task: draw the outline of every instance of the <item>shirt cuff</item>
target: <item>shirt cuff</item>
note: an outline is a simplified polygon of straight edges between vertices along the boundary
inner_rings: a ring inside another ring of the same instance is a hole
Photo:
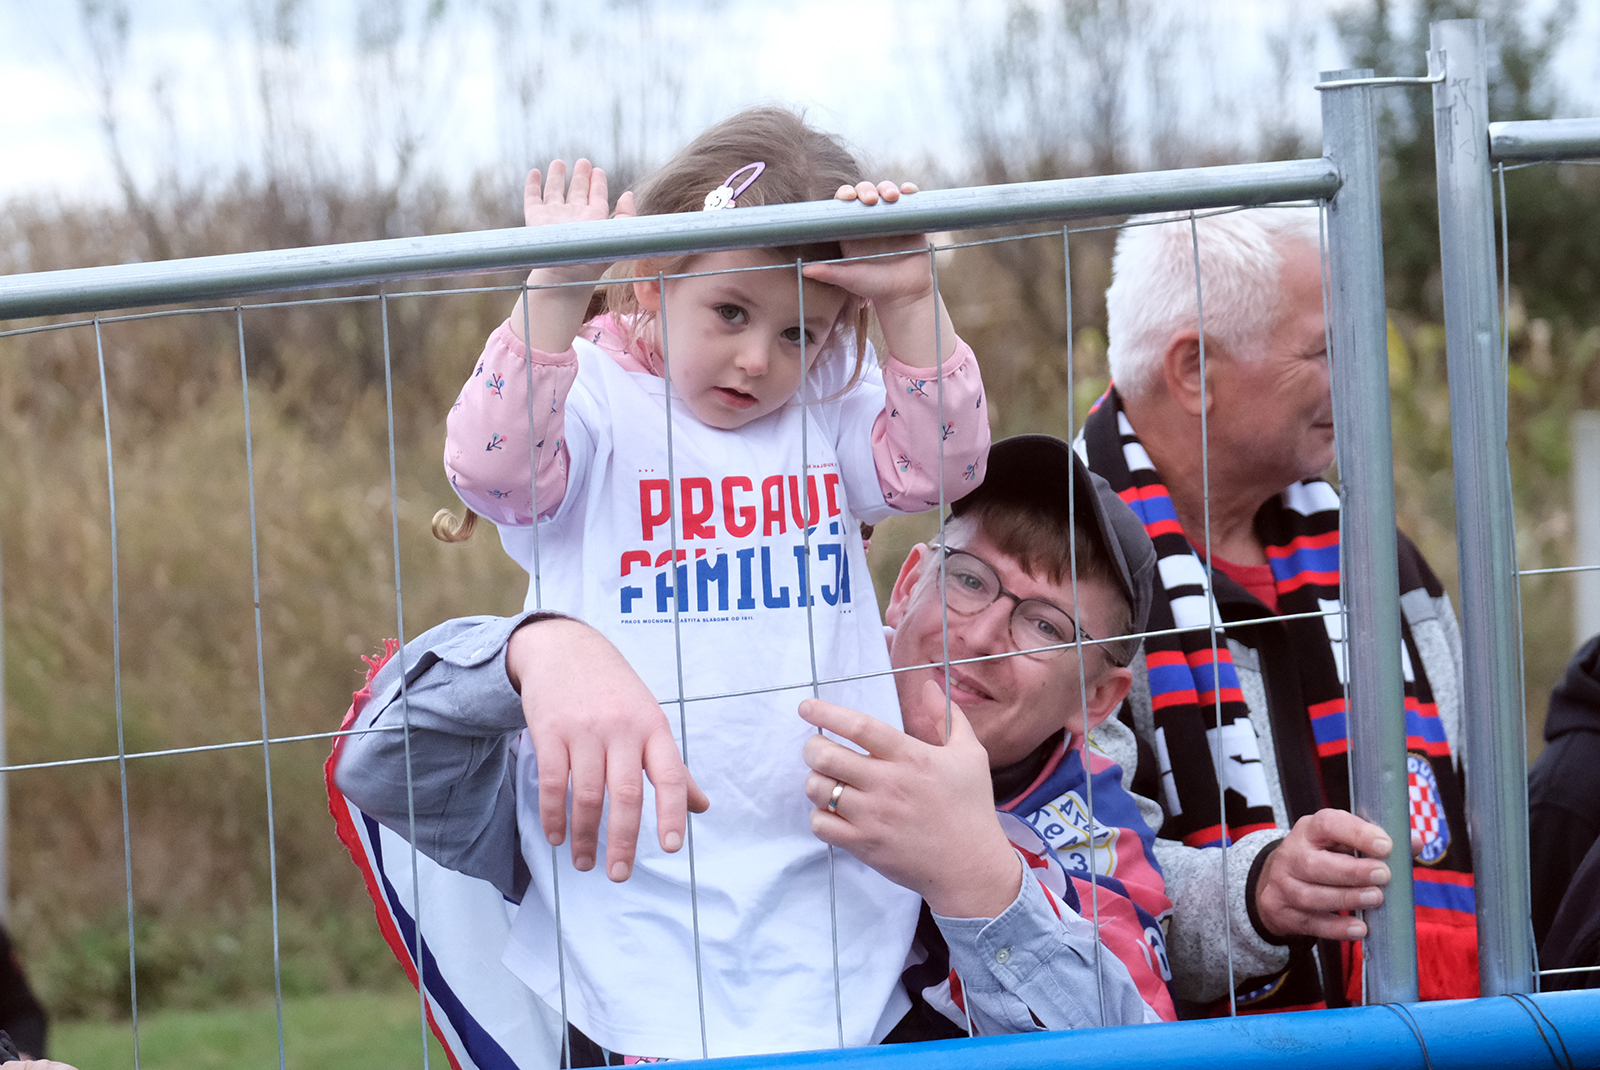
[[[1081,927],[1086,932],[1078,934],[1093,942],[1093,926],[1068,909],[1057,915],[1038,881],[1025,869],[1020,889],[1012,904],[994,918],[954,918],[932,914],[949,946],[951,968],[961,977],[963,987],[974,992],[1015,991],[1062,948],[1058,940],[1042,940],[1040,934]]]
[[[577,364],[577,357],[575,347],[570,345],[566,350],[556,353],[547,352],[530,345],[516,335],[511,319],[507,318],[491,335],[488,348],[497,347],[502,350],[503,354],[516,359],[528,358],[535,364],[556,366]]]
[[[526,611],[515,616],[499,618],[483,618],[480,623],[455,630],[426,646],[408,674],[414,676],[431,661],[437,661],[446,672],[430,676],[450,695],[450,703],[460,717],[479,728],[500,731],[517,730],[525,726],[520,694],[512,686],[505,668],[505,654],[512,634],[526,623],[552,619],[567,619],[563,614],[538,611]]]
[[[917,367],[904,363],[891,353],[886,353],[883,367],[884,375],[911,380],[925,380],[935,377],[942,378],[955,374],[966,361],[973,358],[973,351],[968,343],[958,337],[956,346],[950,358],[946,359],[936,370],[924,367]]]

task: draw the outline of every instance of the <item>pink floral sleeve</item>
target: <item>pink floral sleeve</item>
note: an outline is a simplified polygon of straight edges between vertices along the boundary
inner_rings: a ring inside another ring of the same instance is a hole
[[[465,504],[486,519],[502,524],[527,526],[533,522],[533,500],[536,493],[540,516],[551,516],[565,495],[569,465],[564,433],[565,401],[579,370],[574,348],[555,355],[531,349],[515,335],[508,320],[491,334],[473,372],[448,415],[444,462],[450,481]],[[538,455],[537,484],[530,476],[533,455]]]
[[[913,368],[890,356],[883,369],[887,395],[884,409],[873,426],[872,449],[886,503],[900,512],[918,512],[940,506],[940,471],[942,458],[944,502],[960,499],[983,480],[990,441],[988,415],[980,372],[973,350],[963,341],[958,340],[956,350],[931,379],[929,369]]]

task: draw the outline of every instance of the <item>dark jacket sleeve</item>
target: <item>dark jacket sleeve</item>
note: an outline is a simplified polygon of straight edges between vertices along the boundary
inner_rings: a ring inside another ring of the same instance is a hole
[[[1578,804],[1575,795],[1600,791],[1594,787],[1593,770],[1600,766],[1600,733],[1571,733],[1547,748],[1530,773],[1529,800],[1529,842],[1533,923],[1536,942],[1542,944],[1549,932],[1552,920],[1578,869],[1600,833],[1589,807]]]
[[[1600,842],[1596,842],[1576,873],[1551,923],[1549,932],[1540,949],[1540,969],[1566,969],[1582,967],[1598,967],[1591,972],[1555,975],[1540,979],[1544,991],[1600,987]]]
[[[1552,691],[1544,730],[1547,746],[1529,772],[1529,839],[1533,920],[1536,943],[1544,943],[1557,908],[1600,830],[1600,791],[1592,772],[1600,763],[1600,635],[1589,640],[1572,659],[1562,680]]]
[[[45,1057],[47,1020],[45,1012],[28,983],[7,932],[0,927],[0,1028],[9,1034],[19,1051],[40,1059]]]

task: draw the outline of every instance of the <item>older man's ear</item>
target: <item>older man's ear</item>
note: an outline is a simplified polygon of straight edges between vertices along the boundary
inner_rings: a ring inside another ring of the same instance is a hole
[[[1161,369],[1168,396],[1189,416],[1198,418],[1202,408],[1201,344],[1199,335],[1193,331],[1182,331],[1172,337],[1163,354]],[[1216,341],[1208,336],[1206,347],[1206,366],[1219,355]],[[1213,405],[1209,389],[1205,392],[1207,405]]]

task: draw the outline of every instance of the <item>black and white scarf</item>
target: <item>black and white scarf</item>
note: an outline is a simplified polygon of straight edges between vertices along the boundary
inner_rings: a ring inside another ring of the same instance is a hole
[[[1221,847],[1251,832],[1277,827],[1254,732],[1227,643],[1230,634],[1261,654],[1277,760],[1289,822],[1325,806],[1350,808],[1343,621],[1340,607],[1338,494],[1322,479],[1298,482],[1263,505],[1254,522],[1274,576],[1280,615],[1317,614],[1297,619],[1264,623],[1272,612],[1221,571],[1211,571],[1179,523],[1173,501],[1126,416],[1114,387],[1097,404],[1083,427],[1082,442],[1090,469],[1103,476],[1143,521],[1158,553],[1158,580],[1148,630],[1184,629],[1144,640],[1165,822],[1160,835],[1196,847]],[[1424,998],[1462,994],[1463,973],[1476,994],[1476,946],[1471,859],[1463,810],[1463,789],[1411,629],[1401,620],[1412,829],[1424,839],[1414,877]],[[1401,592],[1424,589],[1437,598],[1443,589],[1415,547],[1401,535],[1399,564]],[[1316,1004],[1315,989],[1277,979],[1253,987],[1263,1009]],[[1220,785],[1213,746],[1225,757]]]

